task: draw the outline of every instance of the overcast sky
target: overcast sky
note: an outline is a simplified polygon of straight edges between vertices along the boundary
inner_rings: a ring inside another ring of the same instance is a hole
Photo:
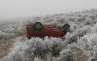
[[[15,18],[20,17],[26,17],[45,15],[51,14],[64,13],[72,12],[79,11],[86,9],[96,8],[97,10],[97,0],[0,0],[0,20],[5,19]]]

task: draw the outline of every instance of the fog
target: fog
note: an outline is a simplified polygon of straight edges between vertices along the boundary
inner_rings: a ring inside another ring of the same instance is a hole
[[[97,9],[97,0],[0,0],[0,20],[13,18],[22,17],[31,17],[35,16],[48,15],[62,13],[67,13],[72,12],[81,11],[85,9],[89,9],[93,8]]]

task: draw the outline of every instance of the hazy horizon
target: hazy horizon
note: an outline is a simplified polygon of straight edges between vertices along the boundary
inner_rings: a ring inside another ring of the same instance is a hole
[[[31,17],[35,16],[48,15],[62,13],[66,13],[78,11],[82,11],[82,10],[86,9],[90,10],[89,9],[93,8],[97,9],[97,3],[96,5],[97,1],[97,0],[72,0],[74,1],[68,0],[0,0],[0,20],[8,19],[20,17],[29,17],[33,16]]]

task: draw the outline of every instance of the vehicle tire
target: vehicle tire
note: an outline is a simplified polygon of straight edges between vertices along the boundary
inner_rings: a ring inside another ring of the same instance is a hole
[[[70,28],[70,25],[69,24],[65,24],[64,27],[69,28]]]
[[[65,32],[66,31],[69,32],[70,31],[69,28],[70,30],[70,25],[69,24],[65,24],[63,27]]]
[[[36,31],[41,31],[43,27],[41,23],[40,22],[36,22],[33,26],[33,29]]]

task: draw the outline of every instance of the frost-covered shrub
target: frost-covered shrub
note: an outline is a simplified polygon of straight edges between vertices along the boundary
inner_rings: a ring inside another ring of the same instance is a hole
[[[79,48],[78,47],[77,43],[73,43],[68,45],[68,49],[71,49],[73,53],[74,52],[77,52],[75,51]]]
[[[13,37],[17,35],[24,34],[25,32],[25,28],[24,24],[18,23],[14,23],[16,24],[12,24],[2,27],[0,31],[1,32],[0,36],[0,40],[4,40],[10,37]]]
[[[19,34],[23,34],[25,31],[25,27],[20,27],[18,28],[17,29],[17,33]]]
[[[88,26],[84,26],[84,27],[77,29],[76,30],[76,31],[72,33],[67,33],[65,36],[67,44],[68,43],[77,42],[77,39],[83,36],[87,33],[90,32],[90,28],[92,27]]]
[[[87,33],[90,32],[90,28],[92,27],[89,26],[84,26],[84,27],[77,29],[78,30],[74,32],[77,32],[78,36],[81,37]]]
[[[66,50],[62,50],[60,53],[60,55],[61,61],[75,61],[74,55],[73,54],[71,50],[69,49],[64,49]]]
[[[93,20],[97,19],[96,18],[96,15],[95,14],[91,14],[90,16],[89,14],[89,18]]]
[[[93,21],[88,17],[87,17],[85,21],[85,25],[91,25]]]
[[[35,57],[42,58],[47,58],[45,57],[49,54],[51,54],[51,56],[59,55],[59,52],[61,52],[65,46],[62,44],[64,42],[59,38],[54,38],[50,37],[52,38],[45,37],[44,40],[39,38],[33,38],[29,40],[27,38],[26,40],[22,38],[18,38],[14,41],[16,41],[10,51],[7,56],[3,57],[7,59],[7,61],[29,61],[34,60]]]
[[[78,27],[77,24],[73,23],[71,24],[70,25],[70,33],[71,33],[75,32]]]
[[[60,18],[58,22],[63,23],[65,22],[65,18]]]
[[[97,51],[95,49],[97,48],[93,48],[97,45],[97,40],[96,42],[97,38],[97,34],[88,34],[86,35],[85,35],[81,38],[78,40],[78,44],[80,49],[85,52],[83,53],[89,57],[89,58],[92,57],[96,57],[95,53],[93,53]]]
[[[72,23],[75,19],[75,17],[68,17],[67,19],[68,21],[72,21]]]
[[[53,55],[58,55],[59,53],[64,47],[62,44],[62,40],[60,39],[55,38],[51,38],[52,42],[51,40],[51,51]]]
[[[63,49],[62,40],[60,39],[55,38],[51,38],[48,40],[47,41],[47,37],[45,40],[39,39],[35,41],[34,47],[36,50],[35,51],[35,55],[40,56],[44,56],[45,54],[50,52],[51,53],[54,55],[60,54],[58,53]]]
[[[87,16],[89,15],[82,15],[81,18],[84,22],[85,21]]]
[[[96,44],[93,48],[93,52],[92,50],[93,54],[92,52],[92,57],[89,58],[89,61],[97,61],[97,46]]]
[[[80,17],[76,17],[76,21],[81,22],[84,20]]]
[[[35,56],[36,58],[35,53],[35,48],[29,48],[27,49],[26,49],[24,53],[24,57],[25,59],[23,60],[28,61],[34,60]]]
[[[7,61],[23,61],[24,57],[23,56],[23,50],[27,48],[27,46],[24,41],[24,43],[21,41],[24,39],[20,38],[18,38],[14,41],[16,41],[13,46],[10,50],[10,51],[7,56],[3,57],[6,58]]]
[[[80,38],[79,37],[77,41],[79,42],[77,42],[79,46],[79,47],[89,59],[89,61],[93,60],[97,60],[96,57],[97,57],[96,54],[96,47],[95,47],[97,44],[96,39],[97,41],[97,33],[96,35],[97,31],[97,25],[96,27],[97,24],[93,24],[93,27],[89,27],[91,28],[87,31],[89,32],[85,32],[87,33]]]
[[[91,33],[97,33],[97,22],[91,29]]]
[[[7,33],[0,31],[0,40],[3,40],[9,37],[9,35]]]
[[[46,53],[48,53],[49,50],[47,45],[46,45],[45,41],[44,41],[41,39],[37,40],[36,40],[34,45],[35,51],[35,55],[42,57],[44,57]]]

